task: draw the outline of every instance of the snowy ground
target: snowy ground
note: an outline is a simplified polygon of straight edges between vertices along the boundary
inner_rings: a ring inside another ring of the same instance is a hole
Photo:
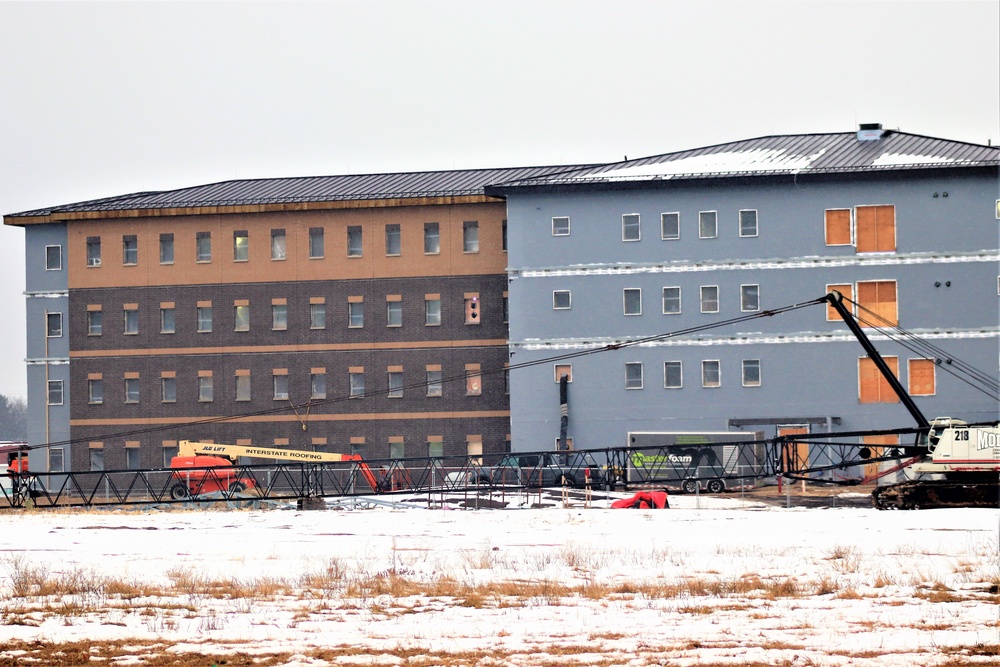
[[[744,501],[736,494],[717,498],[672,496],[670,511],[609,510],[603,505],[493,511],[372,508],[358,510],[0,512],[3,545],[0,557],[0,665],[34,664],[255,665],[939,665],[1000,664],[998,510],[978,508],[885,513],[866,508],[788,509]]]

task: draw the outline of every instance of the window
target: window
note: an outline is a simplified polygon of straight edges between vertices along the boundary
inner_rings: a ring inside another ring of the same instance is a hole
[[[477,221],[465,221],[463,224],[463,251],[467,253],[474,253],[479,252],[479,230]]]
[[[62,336],[62,313],[50,313],[46,313],[46,336],[50,338]]]
[[[668,361],[664,363],[664,388],[682,388],[683,384],[682,369],[682,361]]]
[[[401,254],[401,232],[399,224],[389,224],[385,226],[385,233],[386,255],[391,256],[397,256]]]
[[[625,388],[628,390],[639,389],[643,389],[643,367],[641,362],[630,362],[625,364]]]
[[[624,312],[625,316],[637,315],[641,315],[641,288],[627,288],[623,290]]]
[[[555,364],[553,369],[554,371],[554,380],[556,384],[560,383],[560,379],[564,376],[566,377],[568,382],[572,382],[572,365],[568,364]]]
[[[755,387],[761,385],[761,376],[760,361],[755,359],[742,360],[742,385],[746,387]]]
[[[101,336],[103,327],[103,314],[101,310],[87,310],[87,336]]]
[[[622,216],[622,241],[639,241],[641,237],[640,214],[626,214]]]
[[[390,398],[403,398],[403,373],[400,371],[388,371],[388,392],[387,396]]]
[[[911,396],[925,396],[936,394],[935,381],[935,361],[932,359],[910,359],[908,362],[908,370],[909,384],[908,391]]]
[[[681,314],[681,287],[672,286],[670,287],[664,287],[662,291],[662,310],[663,314]]]
[[[439,254],[440,250],[440,234],[439,223],[435,222],[424,223],[424,254]]]
[[[509,322],[509,297],[507,292],[503,292],[501,301],[502,311],[502,322],[506,324]]]
[[[845,301],[845,306],[849,309],[853,306],[849,302],[853,300],[853,284],[828,284],[826,287],[826,293],[836,291],[840,293]],[[826,320],[831,321],[842,322],[842,319],[834,307],[828,303],[826,309]]]
[[[680,221],[678,212],[661,213],[661,239],[666,240],[675,240],[680,239]]]
[[[163,233],[159,235],[159,262],[162,264],[174,264],[174,235],[171,233]]]
[[[138,264],[138,243],[136,235],[123,235],[123,265],[134,265]]]
[[[252,397],[252,389],[251,378],[249,370],[236,371],[235,381],[235,400],[241,402],[250,401]]]
[[[721,378],[720,361],[716,360],[707,360],[702,362],[702,386],[707,388],[718,387],[721,385]]]
[[[139,314],[137,309],[133,308],[128,308],[124,310],[124,335],[137,335],[139,332]]]
[[[199,402],[213,402],[214,396],[213,377],[210,375],[199,375],[198,380],[198,398]]]
[[[479,364],[466,364],[465,368],[466,374],[466,396],[478,396],[482,394],[482,378]]]
[[[134,404],[140,402],[140,382],[139,378],[132,378],[128,377],[124,379],[125,385],[125,403]]]
[[[479,297],[478,293],[469,293],[465,295],[465,324],[470,325],[477,325],[481,323],[481,318]]]
[[[60,473],[65,471],[64,462],[64,450],[61,448],[53,448],[55,447],[49,449],[48,462],[48,471],[51,473]]]
[[[244,262],[249,260],[249,239],[247,230],[236,230],[234,233],[233,257],[235,262]]]
[[[857,252],[891,252],[896,250],[895,223],[895,211],[893,205],[887,206],[859,206],[855,208],[855,239]]]
[[[207,305],[197,307],[197,331],[201,333],[212,332],[212,314],[213,316],[212,306]]]
[[[442,371],[439,369],[428,369],[426,372],[426,395],[429,397],[438,397],[442,396],[443,390],[443,382]]]
[[[741,310],[744,312],[750,312],[759,311],[759,285],[741,285]]]
[[[174,446],[163,446],[162,450],[163,452],[163,467],[170,467],[172,459],[178,455],[178,447]],[[167,440],[163,443],[166,445]]]
[[[310,398],[314,400],[323,399],[327,398],[327,378],[325,370],[320,371],[314,369],[310,376],[310,383],[311,389]]]
[[[756,210],[739,210],[739,233],[740,237],[758,237],[758,223]]]
[[[391,459],[400,459],[404,458],[405,444],[401,437],[391,437],[389,444],[389,455]]]
[[[867,357],[861,357],[859,361],[858,371],[859,375],[859,403],[898,403],[900,400],[887,380],[884,378],[873,360]],[[887,356],[883,359],[891,372],[898,378],[898,358],[893,356]]]
[[[172,403],[176,402],[176,378],[173,376],[163,376],[161,379],[161,401],[164,403]]]
[[[361,257],[363,246],[362,227],[358,226],[350,226],[347,228],[348,256],[351,257]]]
[[[62,266],[62,247],[58,245],[50,245],[45,247],[45,264],[46,270],[61,270]]]
[[[557,236],[570,235],[570,217],[552,217],[552,235]]]
[[[363,301],[353,301],[348,303],[349,317],[349,328],[359,328],[363,327],[364,321]]]
[[[553,291],[553,309],[571,309],[571,291],[567,290]]]
[[[359,398],[364,396],[365,390],[365,379],[363,369],[349,370],[349,394],[351,398]]]
[[[100,378],[95,378],[93,379],[88,379],[88,404],[103,404],[103,380]]]
[[[272,330],[286,330],[288,322],[287,315],[287,304],[283,303],[272,303]]]
[[[126,468],[132,470],[141,468],[141,449],[138,447],[132,446],[126,448]]]
[[[719,290],[718,286],[701,286],[700,290],[701,310],[702,313],[714,313],[719,312]]]
[[[286,259],[286,235],[284,229],[271,229],[271,259],[277,261],[282,261]]]
[[[862,326],[894,326],[898,325],[897,306],[897,293],[895,281],[857,282],[857,303],[859,323]]]
[[[852,218],[850,209],[829,209],[825,211],[825,241],[828,246],[848,245],[852,245]]]
[[[322,259],[325,255],[325,251],[324,228],[309,228],[309,259]]]
[[[196,262],[210,262],[212,258],[211,239],[211,232],[196,232]]]
[[[273,400],[289,400],[289,387],[288,376],[287,374],[275,372],[273,375]]]
[[[101,237],[97,236],[93,236],[86,239],[86,245],[87,267],[97,267],[101,266]]]
[[[49,380],[47,383],[47,404],[55,406],[63,404],[63,380]]]
[[[441,303],[439,295],[429,295],[425,297],[425,326],[439,326],[441,323]]]
[[[104,453],[103,449],[97,448],[93,448],[89,450],[90,467],[90,471],[104,471]]]
[[[507,223],[507,219],[503,219],[501,223],[501,244],[503,253],[508,251],[507,242],[508,237],[507,234],[508,230]]]
[[[718,236],[717,219],[717,211],[703,211],[699,213],[699,237],[703,239],[715,238]]]
[[[398,300],[387,301],[387,327],[402,327],[402,302]]]
[[[175,333],[175,309],[173,305],[168,306],[161,306],[160,311],[160,322],[161,326],[160,333],[169,334]]]
[[[325,303],[310,303],[310,329],[325,329],[326,311]]]
[[[239,332],[244,331],[250,331],[249,305],[243,304],[238,304],[234,306],[234,330]]]
[[[428,445],[428,457],[433,458],[441,458],[444,456],[443,441],[440,436],[428,436],[427,447]]]

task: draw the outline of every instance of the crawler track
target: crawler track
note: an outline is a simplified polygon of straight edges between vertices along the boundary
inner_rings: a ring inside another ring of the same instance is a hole
[[[903,510],[958,507],[998,507],[998,481],[961,482],[945,480],[941,481],[912,481],[879,487],[872,492],[872,505],[880,510],[897,509]]]

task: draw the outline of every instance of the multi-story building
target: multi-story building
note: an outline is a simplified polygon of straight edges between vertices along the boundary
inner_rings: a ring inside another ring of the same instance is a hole
[[[1000,178],[1000,149],[862,126],[861,132],[765,137],[488,186],[486,193],[506,197],[509,231],[511,414],[514,449],[553,448],[560,431],[559,376],[570,375],[568,435],[577,449],[626,445],[628,432],[761,431],[767,434],[885,429],[915,425],[835,311],[820,304],[768,317],[750,318],[785,306],[811,301],[836,288],[855,303],[859,318],[899,326],[935,347],[903,347],[872,330],[872,338],[927,417],[947,416],[977,422],[997,419]],[[960,372],[972,366],[982,373],[971,379]],[[648,338],[643,344],[613,349],[618,344]],[[704,327],[743,318],[722,328]]]
[[[509,446],[509,410],[504,368],[507,361],[506,209],[503,200],[483,195],[484,184],[550,173],[564,168],[529,168],[233,181],[172,191],[139,193],[6,215],[4,224],[24,227],[26,237],[29,445],[50,444],[47,464],[50,471],[160,467],[169,461],[180,438],[363,454],[367,458],[464,455],[500,451]],[[45,469],[44,461],[32,460],[34,469]]]

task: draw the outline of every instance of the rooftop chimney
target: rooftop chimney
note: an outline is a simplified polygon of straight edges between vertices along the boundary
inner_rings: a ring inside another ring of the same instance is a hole
[[[859,125],[859,129],[857,133],[857,141],[878,141],[883,135],[882,125],[879,123],[863,123]]]

